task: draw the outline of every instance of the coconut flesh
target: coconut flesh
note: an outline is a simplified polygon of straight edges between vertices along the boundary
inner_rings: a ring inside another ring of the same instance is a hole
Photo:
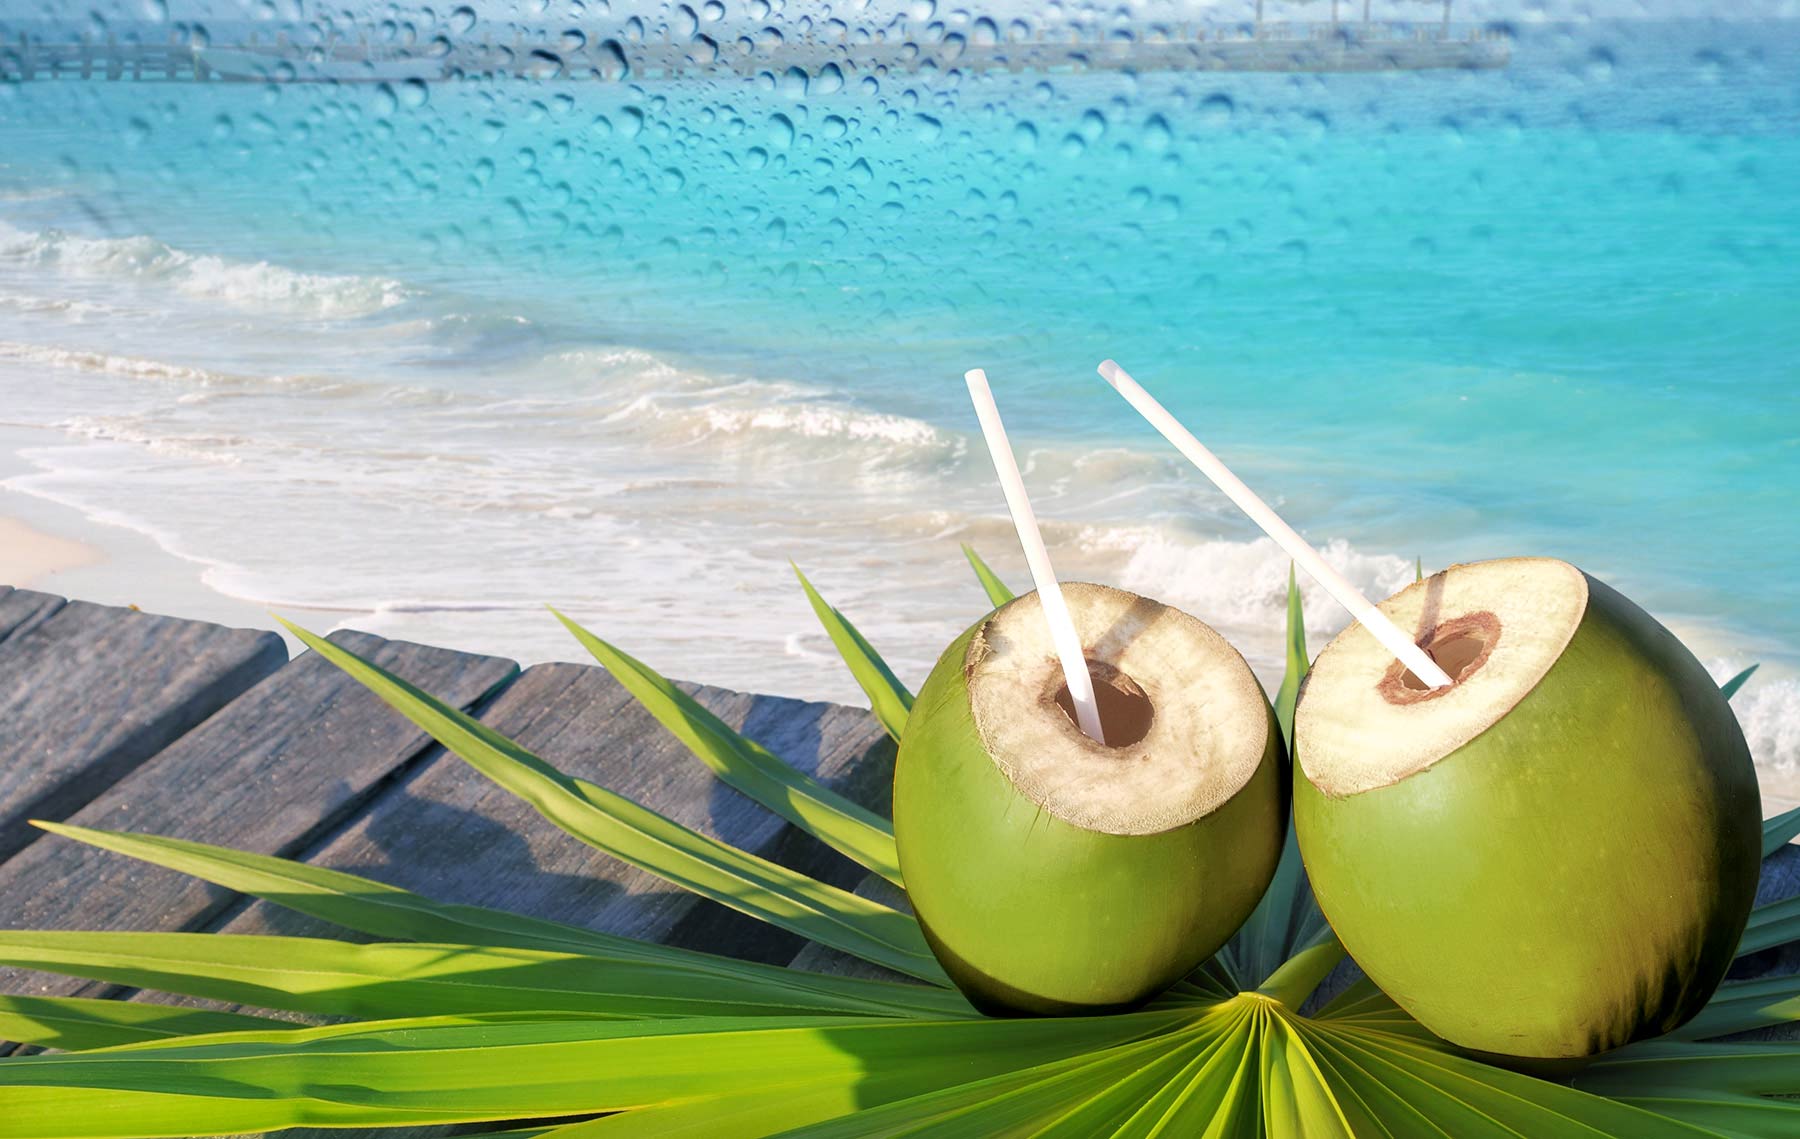
[[[1428,1029],[1471,1050],[1530,1061],[1575,1059],[1673,1029],[1699,1011],[1724,975],[1752,904],[1760,858],[1760,809],[1754,771],[1741,731],[1712,678],[1670,632],[1616,591],[1561,560],[1517,557],[1456,567],[1409,587],[1379,606],[1453,677],[1450,688],[1428,689],[1359,626],[1349,628],[1321,653],[1300,693],[1295,726],[1297,837],[1319,904],[1351,955],[1373,980]]]
[[[893,816],[907,890],[934,952],[976,1006],[993,1012],[1066,1013],[1126,1008],[1163,990],[1214,952],[1248,915],[1268,883],[1279,854],[1285,805],[1285,758],[1268,700],[1242,657],[1212,629],[1178,610],[1117,589],[1072,582],[1062,587],[1093,678],[1107,742],[1100,744],[1081,733],[1037,594],[1024,594],[974,625],[949,646],[919,694],[900,743]]]

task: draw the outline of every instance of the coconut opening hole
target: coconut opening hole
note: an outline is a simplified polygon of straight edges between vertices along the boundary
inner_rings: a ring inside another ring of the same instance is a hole
[[[1154,706],[1141,686],[1115,667],[1089,658],[1086,662],[1094,686],[1100,721],[1108,748],[1122,748],[1136,743],[1147,737],[1154,715]],[[1055,702],[1072,725],[1076,725],[1074,703],[1066,684],[1059,682],[1054,697]]]
[[[1460,683],[1485,653],[1487,645],[1484,639],[1472,633],[1465,633],[1425,646],[1426,653],[1456,682]],[[1403,686],[1413,691],[1427,691],[1431,688],[1410,670],[1405,670],[1402,679]]]
[[[1439,624],[1420,645],[1425,651],[1452,678],[1451,688],[1434,689],[1397,662],[1392,665],[1380,687],[1389,701],[1407,703],[1451,691],[1478,671],[1485,664],[1500,636],[1500,626],[1496,615],[1486,611],[1467,615]]]

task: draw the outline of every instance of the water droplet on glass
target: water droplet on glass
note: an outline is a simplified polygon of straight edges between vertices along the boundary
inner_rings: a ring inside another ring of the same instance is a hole
[[[1142,141],[1145,151],[1154,154],[1160,154],[1167,150],[1173,141],[1172,131],[1166,119],[1161,114],[1154,114],[1146,120],[1142,133]]]
[[[595,69],[601,78],[608,81],[622,81],[629,77],[630,68],[623,46],[618,40],[608,39],[588,54],[595,60]]]

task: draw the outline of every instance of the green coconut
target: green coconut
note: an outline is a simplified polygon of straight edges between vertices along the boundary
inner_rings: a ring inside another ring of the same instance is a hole
[[[1423,646],[1455,681],[1449,688],[1426,689],[1359,625],[1347,629],[1320,654],[1300,694],[1295,723],[1295,822],[1300,849],[1320,907],[1352,957],[1383,990],[1426,1028],[1461,1047],[1524,1063],[1573,1060],[1675,1029],[1700,1010],[1725,975],[1753,904],[1760,861],[1759,789],[1744,737],[1716,683],[1673,634],[1617,591],[1558,559],[1514,558],[1457,566],[1405,589],[1379,607]]]
[[[1209,626],[1175,609],[1118,589],[1072,582],[1063,589],[1093,677],[1107,744],[1096,743],[1079,730],[1037,593],[1022,595],[979,621],[948,647],[919,693],[899,743],[893,806],[896,841],[908,893],[932,949],[952,979],[979,1009],[998,1014],[1079,1014],[1128,1008],[1164,990],[1213,954],[1249,915],[1272,877],[1282,845],[1288,790],[1284,747],[1267,699],[1244,659]]]

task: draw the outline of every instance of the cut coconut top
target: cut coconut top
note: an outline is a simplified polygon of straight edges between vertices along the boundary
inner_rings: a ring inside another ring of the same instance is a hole
[[[1272,722],[1266,698],[1244,658],[1210,627],[1181,611],[1125,591],[1079,582],[1062,586],[1093,677],[1108,745],[1100,745],[1081,732],[1069,714],[1072,706],[1039,598],[1030,592],[1003,607],[974,634],[965,664],[974,721],[992,761],[1022,794],[1055,817],[1085,829],[1120,835],[1154,834],[1192,822],[1229,801],[1250,779],[1264,755]]]
[[[1587,579],[1574,565],[1548,558],[1511,558],[1455,566],[1407,587],[1377,607],[1406,631],[1456,680],[1449,688],[1428,689],[1358,624],[1347,628],[1318,655],[1302,690],[1295,721],[1295,755],[1309,781],[1325,794],[1339,797],[1390,785],[1427,768],[1470,741],[1513,709],[1561,656],[1583,619],[1588,601]]]

